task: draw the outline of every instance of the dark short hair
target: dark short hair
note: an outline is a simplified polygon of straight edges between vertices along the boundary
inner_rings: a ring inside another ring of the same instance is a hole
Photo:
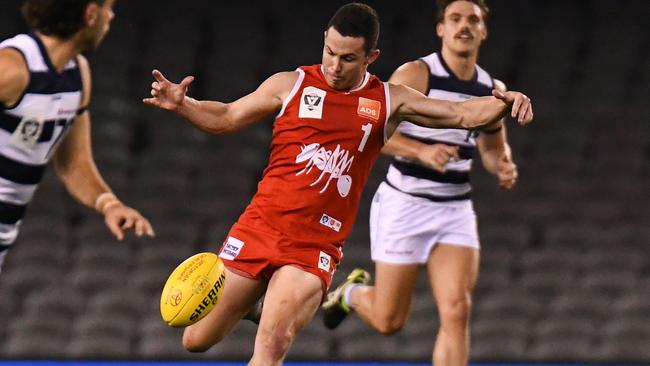
[[[364,38],[364,50],[368,53],[372,50],[377,48],[380,28],[378,15],[376,11],[368,5],[362,3],[354,2],[340,7],[330,20],[326,29],[333,27],[343,36],[350,37],[360,37]]]
[[[84,13],[87,7],[91,3],[103,4],[104,0],[26,0],[21,8],[23,16],[30,27],[46,35],[54,36],[63,39],[69,38],[83,28],[85,24],[84,17]]]
[[[444,21],[444,17],[447,7],[451,4],[456,1],[461,1],[459,0],[437,0],[438,9],[437,22],[439,23]],[[481,9],[482,13],[483,22],[487,22],[490,12],[490,10],[485,0],[465,0],[473,3]]]

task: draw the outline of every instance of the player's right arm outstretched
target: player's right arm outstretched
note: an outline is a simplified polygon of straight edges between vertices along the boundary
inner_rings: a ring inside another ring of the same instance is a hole
[[[522,93],[513,91],[504,92],[493,90],[493,97],[479,97],[461,102],[452,102],[429,98],[417,91],[409,87],[390,84],[391,103],[392,107],[390,128],[394,130],[399,121],[406,120],[425,127],[436,128],[454,128],[473,129],[497,122],[509,112],[520,124],[524,125],[532,121],[533,117],[532,106],[530,99]]]
[[[187,96],[188,87],[194,79],[192,76],[185,77],[178,85],[166,79],[160,71],[154,69],[152,73],[155,80],[151,86],[151,98],[143,99],[143,103],[174,112],[198,128],[207,133],[216,134],[232,132],[245,127],[281,109],[284,100],[293,88],[298,76],[297,72],[286,72],[278,73],[268,78],[253,92],[231,103],[224,103],[216,101],[200,101]]]

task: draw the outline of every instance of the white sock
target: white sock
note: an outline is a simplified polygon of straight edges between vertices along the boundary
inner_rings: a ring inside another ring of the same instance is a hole
[[[352,304],[351,303],[351,294],[353,290],[357,288],[363,286],[360,284],[351,284],[345,289],[343,297],[343,300],[348,307],[353,308]]]

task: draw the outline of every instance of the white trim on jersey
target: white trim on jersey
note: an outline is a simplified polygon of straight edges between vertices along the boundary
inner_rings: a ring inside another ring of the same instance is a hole
[[[430,73],[437,76],[444,77],[448,77],[450,76],[443,65],[438,57],[437,53],[433,53],[421,59],[428,65]]]
[[[483,69],[478,65],[475,65],[477,73],[477,82],[478,82],[487,86],[491,88],[495,87],[494,86],[492,77]]]
[[[390,118],[391,114],[391,106],[390,89],[389,84],[388,82],[384,82],[385,101],[386,111],[386,117],[384,125],[384,129],[383,138],[384,144],[388,141],[389,137],[387,134],[388,128],[388,122]]]
[[[364,78],[361,84],[356,88],[349,90],[349,94],[350,93],[363,89],[366,86],[370,79],[370,73],[368,72],[366,72],[364,76]]]
[[[45,61],[37,43],[32,37],[26,34],[19,34],[0,43],[0,48],[12,47],[20,50],[23,54],[28,66],[29,70],[33,72],[47,72],[49,69]],[[64,70],[76,68],[76,63],[72,60],[64,65]]]
[[[287,96],[283,102],[282,107],[280,111],[276,116],[276,119],[282,116],[283,115],[287,105],[293,98],[300,88],[304,79],[305,75],[305,72],[301,69],[299,68],[295,70],[299,73],[299,74],[298,78],[295,83],[291,91],[288,96]]]

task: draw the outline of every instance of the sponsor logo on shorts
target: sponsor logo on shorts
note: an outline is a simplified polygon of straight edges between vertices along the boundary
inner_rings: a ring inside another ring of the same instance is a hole
[[[318,264],[318,268],[327,272],[330,272],[330,268],[331,258],[328,254],[321,251],[320,252]]]
[[[320,220],[320,223],[325,226],[326,226],[335,231],[338,232],[340,231],[342,224],[340,221],[324,213]]]
[[[244,245],[244,242],[231,236],[229,236],[224,244],[223,244],[221,252],[219,255],[219,257],[229,260],[234,260],[239,254],[241,250]]]

